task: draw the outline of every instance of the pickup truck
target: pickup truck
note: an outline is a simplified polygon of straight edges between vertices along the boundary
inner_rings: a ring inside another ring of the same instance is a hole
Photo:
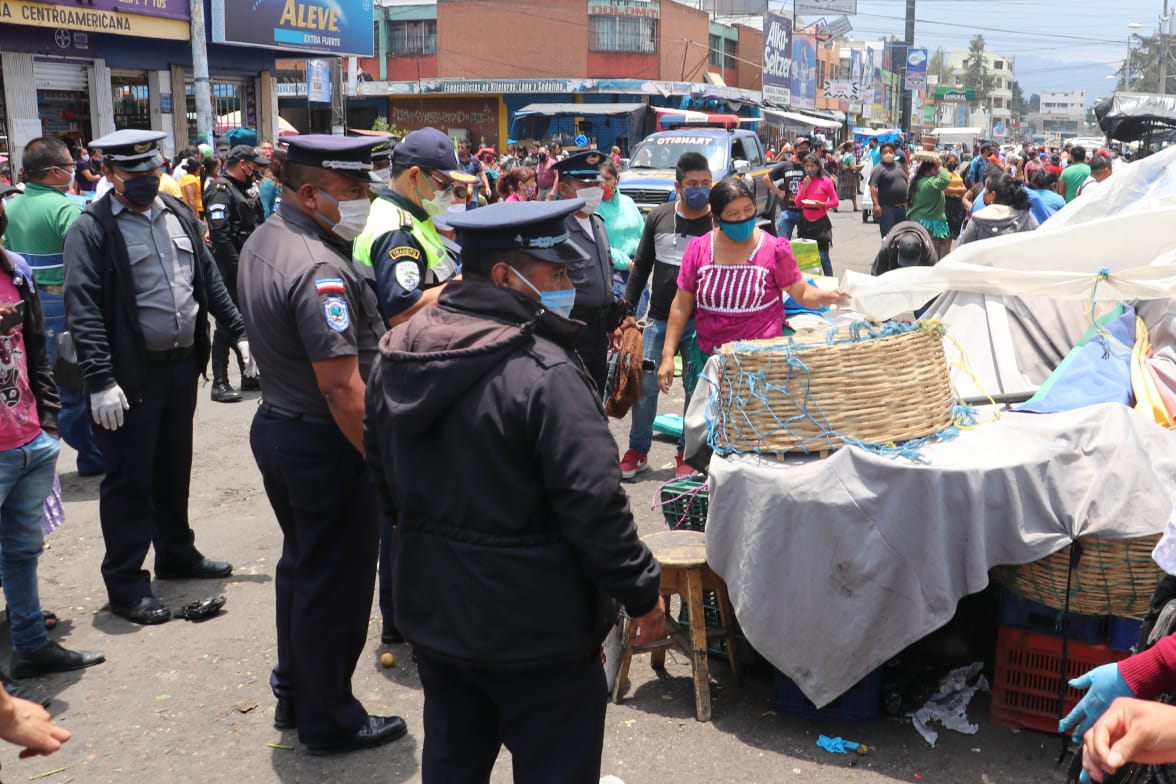
[[[655,132],[643,139],[632,151],[628,169],[620,174],[619,191],[632,198],[642,212],[647,212],[656,205],[675,199],[676,163],[684,152],[698,152],[708,159],[714,183],[730,176],[737,176],[744,180],[755,194],[759,225],[774,234],[779,208],[778,200],[761,180],[773,165],[766,161],[761,141],[755,132],[750,130],[700,127]]]

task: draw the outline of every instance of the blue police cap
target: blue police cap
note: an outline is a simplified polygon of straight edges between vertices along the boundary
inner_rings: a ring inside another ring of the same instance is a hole
[[[598,181],[600,177],[600,167],[606,160],[606,155],[598,150],[588,150],[571,155],[555,164],[554,168],[559,176],[569,176],[578,180],[589,181]]]
[[[564,218],[585,207],[582,198],[547,202],[501,202],[481,208],[446,216],[446,222],[457,231],[457,241],[464,252],[491,251],[520,251],[541,260],[561,264],[566,264],[587,259],[587,255],[570,237]]]
[[[476,178],[462,170],[455,151],[453,140],[446,134],[435,128],[427,127],[410,132],[395,147],[392,152],[392,162],[394,166],[408,167],[415,166],[428,171],[438,172],[451,180],[461,183],[473,183]]]
[[[318,168],[324,168],[338,174],[367,182],[380,182],[372,173],[373,168],[371,148],[383,140],[375,137],[351,137],[320,134],[311,134],[289,137],[286,163]]]
[[[102,149],[104,162],[128,172],[148,171],[160,167],[164,161],[163,156],[158,147],[158,142],[166,137],[165,133],[156,131],[129,129],[124,129],[92,141],[89,145],[91,149]]]

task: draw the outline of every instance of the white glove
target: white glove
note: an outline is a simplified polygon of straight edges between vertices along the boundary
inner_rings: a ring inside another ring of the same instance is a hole
[[[108,430],[116,430],[124,424],[124,412],[130,408],[127,398],[120,386],[117,383],[103,391],[90,394],[90,403],[93,421]]]
[[[237,348],[240,353],[242,362],[244,366],[242,373],[245,378],[258,378],[259,372],[255,362],[251,354],[248,340],[242,340],[237,343]]]

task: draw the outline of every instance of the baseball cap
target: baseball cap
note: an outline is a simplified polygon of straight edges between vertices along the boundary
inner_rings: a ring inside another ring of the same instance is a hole
[[[439,172],[455,182],[473,183],[476,178],[460,169],[452,139],[440,130],[428,127],[408,133],[401,142],[397,144],[392,153],[393,166],[407,167],[416,166],[426,170]]]

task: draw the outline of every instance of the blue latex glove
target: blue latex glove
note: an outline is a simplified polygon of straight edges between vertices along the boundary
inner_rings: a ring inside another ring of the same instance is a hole
[[[1072,688],[1089,690],[1075,707],[1059,724],[1059,733],[1070,734],[1074,743],[1080,743],[1082,735],[1098,720],[1116,698],[1123,697],[1132,698],[1136,696],[1121,675],[1117,664],[1113,663],[1100,666],[1077,678],[1068,682]]]

